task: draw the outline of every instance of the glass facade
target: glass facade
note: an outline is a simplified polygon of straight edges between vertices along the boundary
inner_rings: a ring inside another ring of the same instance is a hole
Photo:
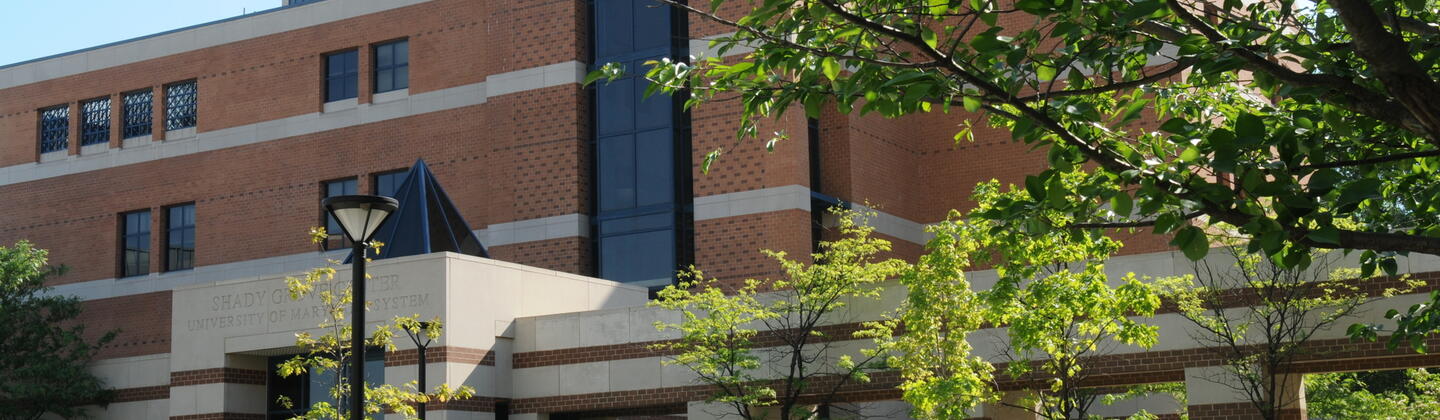
[[[673,282],[676,270],[688,264],[692,257],[692,212],[690,186],[690,145],[685,112],[681,112],[679,98],[663,95],[643,96],[648,83],[643,77],[645,60],[686,57],[685,19],[669,6],[650,0],[594,0],[593,5],[596,66],[613,62],[625,65],[627,76],[608,83],[597,83],[594,89],[596,198],[594,223],[599,273],[601,278],[650,286],[663,286]]]
[[[125,213],[121,215],[121,277],[127,277],[146,274],[149,272],[150,230],[151,211],[146,210]]]
[[[166,266],[166,271],[172,271],[190,269],[194,267],[195,238],[195,210],[194,203],[167,207]]]
[[[380,93],[408,88],[408,40],[401,40],[375,46],[373,51],[374,69],[374,93]]]
[[[347,51],[326,55],[325,94],[326,102],[329,102],[358,97],[358,50]]]

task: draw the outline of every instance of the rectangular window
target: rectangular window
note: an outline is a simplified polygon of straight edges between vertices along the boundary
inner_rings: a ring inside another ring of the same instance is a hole
[[[109,143],[111,115],[111,99],[107,97],[84,102],[81,105],[82,115],[81,142],[82,146],[105,143]]]
[[[69,146],[68,140],[69,128],[69,105],[58,105],[39,110],[39,147],[41,153],[47,153],[67,150]]]
[[[358,50],[347,51],[326,55],[325,90],[326,102],[330,102],[358,97]]]
[[[165,126],[166,130],[173,130],[187,128],[196,126],[197,118],[197,85],[195,81],[186,81],[165,86],[165,110],[166,114]]]
[[[322,215],[329,238],[325,245],[327,249],[332,249],[348,247],[350,244],[337,220],[332,217],[322,209]],[[330,181],[323,183],[323,198],[345,195],[352,195],[357,194],[358,188],[358,182],[355,178]]]
[[[408,88],[408,40],[402,40],[374,46],[374,93],[379,93]]]
[[[173,271],[190,269],[194,267],[195,240],[195,204],[185,204],[168,207],[166,215],[167,234],[166,239],[166,271]]]
[[[147,274],[149,270],[150,238],[150,222],[151,212],[147,210],[141,210],[121,214],[121,245],[122,249],[121,262],[121,277],[127,277]]]
[[[397,170],[373,175],[373,184],[374,194],[394,198],[399,191],[401,184],[405,181],[408,171],[406,170]]]
[[[123,102],[122,117],[123,121],[122,138],[130,138],[150,135],[152,131],[152,112],[153,92],[152,88],[123,94]]]

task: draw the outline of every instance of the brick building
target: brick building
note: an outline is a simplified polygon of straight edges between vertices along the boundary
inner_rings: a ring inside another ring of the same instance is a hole
[[[950,137],[963,115],[922,115],[899,121],[829,112],[814,121],[794,113],[762,123],[761,132],[784,130],[794,139],[767,153],[757,144],[733,145],[739,105],[720,103],[682,111],[673,97],[642,98],[643,82],[633,77],[592,88],[580,86],[585,73],[601,63],[713,54],[706,41],[729,29],[639,0],[326,0],[300,2],[253,14],[0,67],[0,243],[29,238],[71,271],[53,281],[56,292],[83,297],[88,332],[120,329],[120,336],[100,353],[95,369],[121,396],[100,418],[257,419],[286,415],[269,402],[287,391],[307,400],[316,384],[281,383],[271,374],[273,357],[293,353],[293,332],[308,328],[299,305],[280,299],[283,275],[319,265],[336,251],[316,251],[306,240],[306,227],[328,224],[318,205],[324,196],[353,193],[392,194],[402,170],[424,159],[494,260],[451,254],[416,256],[375,263],[378,314],[444,315],[450,327],[428,369],[431,378],[477,386],[480,399],[430,407],[442,418],[592,417],[631,414],[705,416],[704,389],[644,345],[671,337],[652,331],[651,322],[671,315],[645,307],[646,289],[668,284],[675,269],[692,264],[726,281],[774,275],[779,269],[757,251],[765,248],[804,254],[823,232],[820,212],[832,202],[866,202],[879,212],[873,223],[904,258],[919,255],[925,224],[944,220],[947,210],[969,206],[970,185],[993,178],[1014,183],[1046,162],[996,129],[977,129],[975,143],[955,145]],[[1115,384],[1192,381],[1191,418],[1219,418],[1246,407],[1235,396],[1204,387],[1193,378],[1215,367],[1179,333],[1143,355],[1149,363],[1114,363]],[[1132,236],[1114,268],[1164,276],[1187,270],[1161,237]],[[1393,355],[1378,347],[1345,344],[1339,331],[1326,336],[1354,366],[1423,366],[1435,359]],[[893,379],[853,393],[853,398],[903,418]],[[409,381],[416,365],[413,348],[376,359],[388,383]],[[719,146],[728,152],[707,174],[700,174],[696,161]],[[1440,259],[1407,259],[1410,272],[1440,271]],[[1418,294],[1396,298],[1395,307],[1423,298]]]

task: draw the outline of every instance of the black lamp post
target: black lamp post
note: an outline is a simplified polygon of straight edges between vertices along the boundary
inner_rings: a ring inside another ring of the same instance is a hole
[[[418,322],[418,332],[413,332],[409,329],[403,329],[409,337],[410,337],[417,347],[418,359],[418,388],[422,394],[427,392],[427,386],[426,375],[427,365],[426,348],[431,344],[432,340],[427,332],[433,324],[430,322]],[[419,420],[426,420],[426,403],[420,402],[418,408]]]
[[[352,311],[352,334],[351,363],[349,375],[351,420],[361,420],[365,418],[363,389],[364,385],[364,333],[366,245],[379,228],[398,207],[398,203],[394,198],[370,195],[343,195],[326,198],[322,201],[322,205],[331,216],[335,218],[353,244],[352,263],[352,288],[353,292]]]

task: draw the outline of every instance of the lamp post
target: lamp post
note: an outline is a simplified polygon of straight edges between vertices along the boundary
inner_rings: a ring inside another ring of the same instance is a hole
[[[364,346],[365,277],[366,245],[379,228],[398,207],[398,203],[394,198],[370,195],[344,195],[325,198],[321,204],[331,216],[335,218],[345,234],[353,242],[352,265],[352,324],[351,363],[349,375],[351,420],[364,420],[363,370],[365,361]]]
[[[427,392],[426,374],[427,364],[426,350],[432,341],[428,332],[433,323],[431,322],[418,322],[418,332],[413,332],[408,328],[404,330],[417,347],[418,363],[418,388],[422,394]],[[426,402],[420,402],[418,408],[419,420],[426,420]]]

